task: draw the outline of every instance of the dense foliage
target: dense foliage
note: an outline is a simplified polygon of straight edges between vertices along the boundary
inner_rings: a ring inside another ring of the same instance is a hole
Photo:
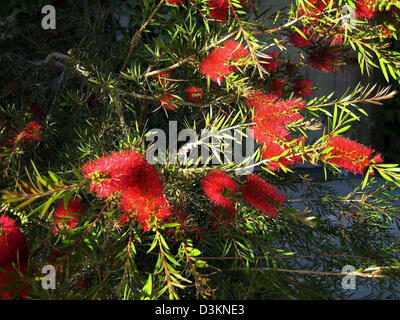
[[[145,0],[111,1],[53,0],[57,15],[57,29],[44,30],[41,26],[43,1],[2,2],[0,6],[0,85],[0,152],[1,188],[0,233],[0,298],[69,299],[306,299],[344,297],[353,293],[342,289],[343,266],[355,266],[358,284],[371,285],[371,295],[377,298],[384,288],[391,298],[398,296],[399,240],[392,235],[400,222],[395,193],[400,185],[400,166],[385,163],[382,151],[363,145],[348,134],[353,125],[367,115],[362,106],[368,103],[379,106],[396,95],[389,85],[359,84],[342,94],[321,95],[317,84],[304,77],[305,67],[327,73],[340,72],[350,65],[359,67],[366,77],[380,71],[387,82],[400,80],[400,53],[391,47],[391,40],[397,39],[400,20],[399,1],[298,0],[279,10],[268,8],[268,1],[225,0]],[[303,163],[324,166],[326,174],[336,175],[344,170],[363,177],[351,193],[344,196],[296,171],[295,166]],[[43,265],[53,265],[57,271],[57,289],[44,291],[41,281]],[[195,140],[186,141],[190,136],[181,133],[183,129],[193,129],[197,135]],[[234,162],[232,145],[244,155]],[[319,138],[310,139],[310,132],[324,128]],[[153,132],[154,127],[164,131],[167,147],[162,146],[163,135]],[[254,150],[247,155],[252,139],[256,141]]]

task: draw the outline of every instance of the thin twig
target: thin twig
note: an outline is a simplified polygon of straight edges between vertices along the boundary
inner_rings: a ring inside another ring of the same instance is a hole
[[[144,24],[141,27],[135,34],[132,38],[131,41],[129,52],[126,58],[123,66],[121,70],[123,72],[126,68],[133,53],[134,49],[138,43],[141,37],[142,32],[143,32],[151,20],[161,7],[165,1],[166,0],[161,0],[155,9],[151,14]]]

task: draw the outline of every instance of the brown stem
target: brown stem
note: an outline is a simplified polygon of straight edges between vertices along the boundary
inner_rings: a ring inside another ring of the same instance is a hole
[[[165,1],[166,0],[161,0],[155,9],[151,14],[144,24],[141,27],[135,34],[132,38],[131,40],[129,52],[126,58],[123,66],[121,70],[123,72],[126,68],[133,53],[134,49],[138,43],[141,37],[142,32],[143,32],[151,20],[161,7]]]

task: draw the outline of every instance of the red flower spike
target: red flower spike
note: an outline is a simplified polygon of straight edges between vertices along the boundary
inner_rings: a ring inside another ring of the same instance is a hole
[[[306,5],[306,13],[303,8],[304,7],[299,6],[299,14],[302,15],[307,15],[316,19],[322,17],[322,12],[325,10],[332,0],[309,0],[310,5]]]
[[[325,49],[319,49],[314,51],[313,51],[308,58],[308,62],[310,63],[313,68],[316,68],[326,73],[333,72],[335,72],[339,70],[336,64],[340,59],[340,57],[330,51],[329,51]]]
[[[163,87],[165,87],[168,83],[168,85],[172,83],[173,81],[172,82],[173,75],[172,71],[165,71],[167,72],[162,72],[158,74],[157,75],[157,80],[159,84]]]
[[[190,101],[196,103],[203,99],[204,94],[202,89],[198,87],[194,86],[194,87],[187,88],[186,92],[187,98]]]
[[[283,156],[274,161],[271,161],[266,164],[269,170],[273,171],[277,171],[281,170],[281,165],[288,167],[301,162],[302,158],[299,156],[294,156],[292,152]],[[277,157],[283,153],[286,149],[277,143],[272,141],[271,139],[267,139],[264,143],[261,153],[264,160],[267,160],[272,158]]]
[[[19,278],[19,273],[25,273],[27,268],[27,260],[18,263],[14,263],[14,266],[11,262],[4,264],[0,265],[0,268],[4,269],[7,272],[0,271],[0,300],[9,300],[15,297],[26,298],[29,291],[28,286],[24,285],[21,286],[21,281]],[[11,289],[1,289],[5,287],[14,287]]]
[[[229,9],[231,13],[233,13],[235,9],[232,5],[230,8],[229,1],[227,0],[211,0],[206,3],[207,5],[210,9],[210,16],[216,20],[217,22],[222,23],[226,22],[228,15]],[[243,6],[242,10],[246,8],[250,9],[253,3],[249,3],[249,0],[240,0],[241,5]]]
[[[309,97],[313,95],[313,91],[311,88],[311,87],[313,84],[313,82],[309,80],[304,79],[300,79],[295,82],[294,87],[295,94],[299,96],[300,97],[305,98]]]
[[[215,48],[206,58],[204,58],[200,65],[200,70],[204,76],[209,78],[216,83],[220,84],[224,81],[224,77],[237,70],[236,66],[234,64],[239,60],[249,55],[249,51],[241,44],[233,40],[230,40],[225,42],[223,46],[219,48]]]
[[[138,174],[139,174],[142,167],[146,162],[144,156],[134,151],[122,151],[113,153],[92,161],[83,166],[82,171],[85,177],[91,180],[90,189],[91,192],[96,192],[99,198],[105,198],[110,196],[114,193],[130,187]]]
[[[211,0],[206,3],[207,5],[210,9],[210,16],[216,20],[222,23],[226,21],[228,12],[228,7],[229,5],[227,0]]]
[[[0,266],[11,262],[22,261],[26,259],[28,254],[28,249],[26,241],[24,235],[21,233],[20,228],[13,219],[9,217],[4,213],[0,217]]]
[[[258,210],[266,214],[270,217],[278,217],[278,212],[277,208],[285,201],[285,196],[277,189],[265,181],[260,177],[254,174],[247,175],[247,180],[240,190],[244,201]]]
[[[326,159],[327,162],[338,165],[338,166],[355,174],[364,174],[366,168],[370,166],[371,163],[380,163],[384,161],[382,157],[379,153],[372,159],[372,154],[376,151],[372,149],[361,144],[357,142],[344,137],[335,136],[328,139],[326,143],[326,149],[333,147],[329,154],[323,156],[323,160],[327,157],[334,157]]]
[[[304,27],[299,30],[308,38],[304,38],[302,35],[295,31],[290,34],[290,40],[293,45],[300,48],[307,47],[312,45],[312,37],[310,37],[307,28]]]
[[[53,219],[56,225],[53,227],[53,231],[57,232],[57,231],[62,229],[67,224],[67,230],[72,230],[76,228],[78,223],[81,219],[81,215],[84,211],[84,207],[79,199],[69,199],[67,204],[67,208],[65,208],[64,201],[63,199],[60,199],[53,215]]]
[[[357,20],[358,19],[364,19],[369,20],[373,18],[373,17],[380,11],[376,10],[377,3],[378,4],[376,0],[359,0],[355,1],[355,3],[356,8],[355,12]]]
[[[22,131],[17,132],[15,137],[10,139],[4,143],[8,144],[6,145],[11,145],[15,147],[22,147],[28,144],[34,143],[35,142],[40,141],[40,140],[42,136],[42,126],[33,120],[32,122],[28,123]]]
[[[121,198],[121,206],[124,212],[120,222],[126,222],[131,218],[141,224],[145,231],[149,230],[149,222],[153,216],[159,220],[165,220],[172,214],[168,203],[165,197],[164,187],[155,167],[147,163],[142,166],[136,178],[127,189],[123,190]]]
[[[205,176],[201,183],[202,188],[207,197],[217,205],[222,206],[228,207],[232,206],[232,202],[233,194],[237,192],[237,185],[235,181],[227,175],[224,171],[220,170],[212,170]]]
[[[171,95],[172,94],[166,93],[165,95],[160,98],[160,103],[162,107],[168,110],[176,110],[176,106],[172,103],[177,100],[176,99],[176,98]]]
[[[271,83],[270,94],[274,95],[275,96],[281,97],[285,94],[284,93],[283,89],[286,83],[285,80],[276,78],[274,79],[273,79]]]

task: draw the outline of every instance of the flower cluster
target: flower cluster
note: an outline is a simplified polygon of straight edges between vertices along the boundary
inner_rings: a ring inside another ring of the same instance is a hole
[[[148,222],[154,217],[161,220],[166,218],[170,213],[170,209],[164,193],[164,187],[158,175],[156,168],[147,162],[144,156],[134,151],[123,151],[116,152],[93,161],[83,166],[82,171],[85,176],[91,180],[90,190],[97,193],[99,198],[109,197],[117,193],[121,193],[121,206],[123,210],[122,222],[126,222],[131,218],[140,223],[146,231],[149,227]]]
[[[308,60],[312,67],[316,68],[326,73],[339,71],[337,64],[340,59],[340,57],[338,56],[330,50],[326,49],[319,49],[315,50],[309,55]]]
[[[231,5],[229,0],[211,0],[206,3],[210,10],[209,15],[218,22],[221,23],[225,23],[227,19],[229,11],[232,13],[234,12],[235,8]],[[244,7],[249,6],[248,0],[240,0],[240,4]]]
[[[230,222],[238,214],[232,202],[237,201],[241,198],[248,204],[271,217],[275,217],[279,214],[277,208],[285,201],[285,197],[275,188],[256,175],[252,174],[248,175],[245,183],[239,187],[235,181],[224,171],[216,169],[209,172],[204,178],[201,183],[202,188],[206,196],[216,205],[213,210],[213,215],[211,221],[214,225],[219,221]]]
[[[316,19],[321,17],[323,13],[323,12],[332,1],[333,0],[310,0],[305,3],[305,11],[304,8],[300,6],[299,9],[299,14],[302,15],[306,15],[308,16]]]
[[[230,40],[226,41],[222,47],[216,48],[202,61],[200,65],[200,69],[203,75],[220,84],[224,81],[224,77],[237,70],[235,63],[238,63],[240,59],[247,57],[249,55],[249,51],[241,44],[238,41]]]
[[[166,93],[166,94],[160,97],[160,105],[164,108],[168,110],[176,110],[176,106],[174,105],[174,101],[177,99],[169,93]]]
[[[295,99],[283,100],[271,95],[267,95],[259,91],[254,91],[246,101],[249,108],[254,108],[254,116],[253,120],[254,124],[253,133],[254,139],[259,143],[263,144],[262,153],[264,159],[276,158],[286,150],[285,144],[293,140],[286,126],[291,123],[301,120],[303,117],[298,111],[304,108],[306,103],[301,99]],[[285,157],[281,157],[268,163],[269,170],[280,170],[280,164],[286,166],[291,165],[301,161],[301,157],[295,156],[290,152]]]
[[[260,177],[254,174],[248,175],[245,183],[240,190],[244,201],[252,206],[258,210],[266,214],[271,217],[278,217],[278,212],[277,208],[286,200],[284,195],[280,192],[274,187],[270,184],[266,182]]]
[[[15,221],[3,213],[0,217],[0,293],[0,299],[10,299],[14,296],[24,297],[28,294],[26,288],[1,289],[7,286],[16,286],[18,274],[16,268],[23,273],[26,271],[28,258],[28,247],[24,236],[21,232],[19,226],[17,226]],[[3,272],[1,269],[5,270],[7,272]]]
[[[206,175],[201,184],[203,190],[207,197],[211,200],[217,205],[225,207],[232,207],[232,200],[238,188],[236,182],[223,171],[221,170],[212,170]]]
[[[369,20],[373,18],[377,13],[378,11],[376,8],[378,3],[377,0],[357,0],[356,2],[355,0],[356,11],[355,9],[356,18],[361,19],[365,19]]]
[[[372,149],[361,144],[357,142],[344,137],[335,136],[329,138],[326,142],[325,150],[330,148],[334,148],[330,152],[322,157],[324,159],[328,162],[334,164],[355,174],[363,174],[368,166],[374,163],[379,163],[383,162],[383,159],[379,153],[372,157],[372,154],[376,151]]]
[[[58,202],[57,206],[53,215],[53,219],[55,223],[53,227],[53,231],[56,232],[65,228],[66,226],[67,230],[72,230],[76,228],[78,223],[81,218],[81,214],[85,211],[83,205],[79,199],[69,199],[67,203],[67,207],[66,207],[63,199]]]
[[[295,82],[294,87],[295,94],[300,97],[305,98],[309,97],[313,95],[313,91],[311,88],[313,84],[313,82],[309,80],[304,79],[300,79]]]
[[[124,214],[121,221],[125,222],[132,218],[141,224],[144,230],[149,230],[149,222],[154,218],[161,220],[167,219],[171,214],[170,208],[165,196],[164,187],[155,167],[147,163],[145,163],[141,168],[132,185],[122,192],[121,199],[121,204]]]
[[[106,155],[98,159],[85,164],[82,168],[82,172],[86,178],[91,179],[90,192],[96,192],[98,197],[103,198],[109,197],[113,194],[129,187],[132,183],[132,182],[139,173],[142,167],[146,162],[145,158],[139,153],[132,151],[113,152],[111,155]]]
[[[270,92],[268,92],[272,95],[279,96],[277,97],[282,97],[284,94],[283,88],[284,88],[286,83],[285,80],[278,78],[276,78],[271,81]]]
[[[307,47],[312,45],[312,36],[309,35],[309,30],[305,27],[303,27],[299,30],[304,34],[302,35],[297,32],[292,32],[290,35],[290,40],[293,45],[300,48]]]
[[[186,93],[187,99],[192,102],[196,103],[202,100],[204,94],[202,89],[196,86],[191,87],[187,88]]]
[[[21,148],[27,145],[41,140],[42,134],[42,126],[38,123],[35,121],[33,121],[29,123],[21,130],[17,131],[14,137],[6,141],[6,145],[10,145],[14,148],[18,147]]]

